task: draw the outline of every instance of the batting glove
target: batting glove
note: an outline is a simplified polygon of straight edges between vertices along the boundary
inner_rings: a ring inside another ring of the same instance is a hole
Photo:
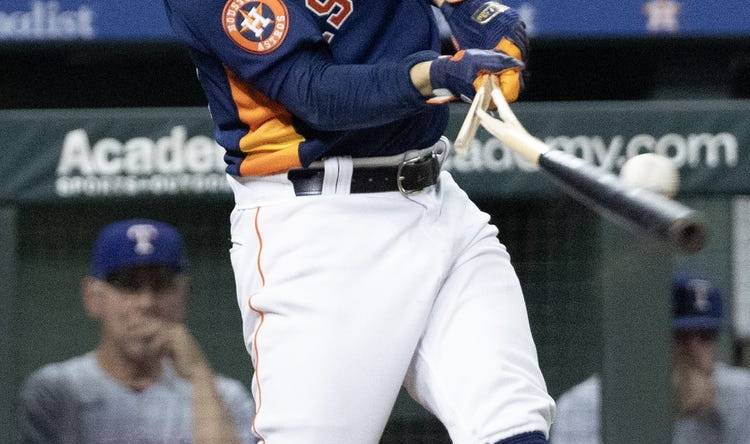
[[[522,61],[527,61],[529,43],[525,25],[516,10],[494,1],[478,0],[447,0],[441,8],[450,26],[457,49],[466,48],[491,49],[503,52]],[[523,87],[523,78],[520,71],[506,73],[500,77],[500,86],[506,99],[510,102],[516,101]]]
[[[459,97],[466,101],[471,101],[480,85],[480,76],[489,74],[501,76],[506,73],[518,73],[525,67],[523,62],[506,54],[490,50],[470,49],[458,51],[453,57],[441,57],[434,60],[430,67],[430,79],[434,93],[437,97],[429,100],[430,103],[443,103],[451,99],[446,100],[442,90],[446,90],[455,97]]]

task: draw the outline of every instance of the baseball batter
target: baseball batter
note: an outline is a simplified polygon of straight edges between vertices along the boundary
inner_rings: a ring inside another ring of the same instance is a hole
[[[472,97],[477,76],[497,73],[505,96],[513,101],[519,93],[527,45],[524,27],[515,11],[493,1],[467,0],[441,5],[460,50],[452,57],[438,57],[440,39],[431,3],[426,0],[164,0],[174,29],[188,45],[208,100],[218,143],[226,148],[227,174],[237,202],[231,217],[231,253],[246,344],[255,368],[252,385],[257,411],[252,428],[262,442],[273,444],[303,443],[348,444],[377,443],[401,386],[443,422],[456,443],[545,443],[555,407],[540,372],[520,286],[504,246],[497,241],[497,230],[440,166],[449,146],[441,136],[448,121],[447,97]]]

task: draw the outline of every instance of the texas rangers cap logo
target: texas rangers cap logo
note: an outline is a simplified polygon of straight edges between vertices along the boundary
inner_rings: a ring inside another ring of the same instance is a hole
[[[226,33],[233,42],[247,51],[256,54],[265,54],[273,51],[280,46],[287,34],[289,24],[288,11],[282,0],[229,0],[225,5],[222,15],[222,25]]]
[[[136,224],[128,227],[127,234],[128,238],[135,241],[134,251],[139,255],[151,255],[154,251],[153,239],[158,235],[158,230],[154,225],[148,224]]]

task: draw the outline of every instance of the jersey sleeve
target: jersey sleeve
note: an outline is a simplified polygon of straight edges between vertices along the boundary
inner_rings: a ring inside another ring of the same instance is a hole
[[[257,440],[252,433],[252,423],[255,413],[255,403],[243,385],[238,381],[221,377],[218,384],[221,395],[226,407],[232,418],[234,423],[237,436],[242,444],[256,444]]]
[[[60,424],[62,409],[57,381],[54,372],[47,368],[38,371],[31,375],[25,382],[20,393],[19,423],[21,436],[21,444],[60,443]]]
[[[335,64],[311,12],[291,0],[269,0],[270,5],[282,5],[287,15],[283,19],[286,28],[279,35],[280,42],[271,39],[271,49],[258,48],[253,40],[252,31],[238,32],[227,24],[227,8],[238,1],[197,0],[181,1],[165,0],[172,25],[176,33],[193,49],[215,57],[242,81],[259,90],[271,99],[280,103],[297,118],[317,130],[346,130],[377,126],[398,120],[429,107],[417,89],[412,85],[409,71],[418,62],[435,59],[439,54],[427,50],[404,60],[371,65]],[[266,12],[267,18],[279,22],[280,14],[273,15]],[[253,22],[245,22],[241,30],[246,28]]]

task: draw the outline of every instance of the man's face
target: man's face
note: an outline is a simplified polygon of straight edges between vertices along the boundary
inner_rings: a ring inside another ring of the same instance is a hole
[[[146,363],[161,358],[163,351],[153,344],[156,334],[164,323],[183,322],[185,314],[185,301],[187,290],[187,283],[185,277],[165,267],[157,266],[141,266],[116,271],[104,281],[93,282],[97,289],[92,301],[86,303],[90,313],[102,322],[103,340],[112,342],[126,359],[138,363]],[[93,303],[93,308],[88,307]]]
[[[718,333],[714,330],[698,330],[696,331],[688,331],[676,332],[674,335],[673,353],[676,366],[686,366],[700,371],[706,374],[712,374],[715,364]]]

